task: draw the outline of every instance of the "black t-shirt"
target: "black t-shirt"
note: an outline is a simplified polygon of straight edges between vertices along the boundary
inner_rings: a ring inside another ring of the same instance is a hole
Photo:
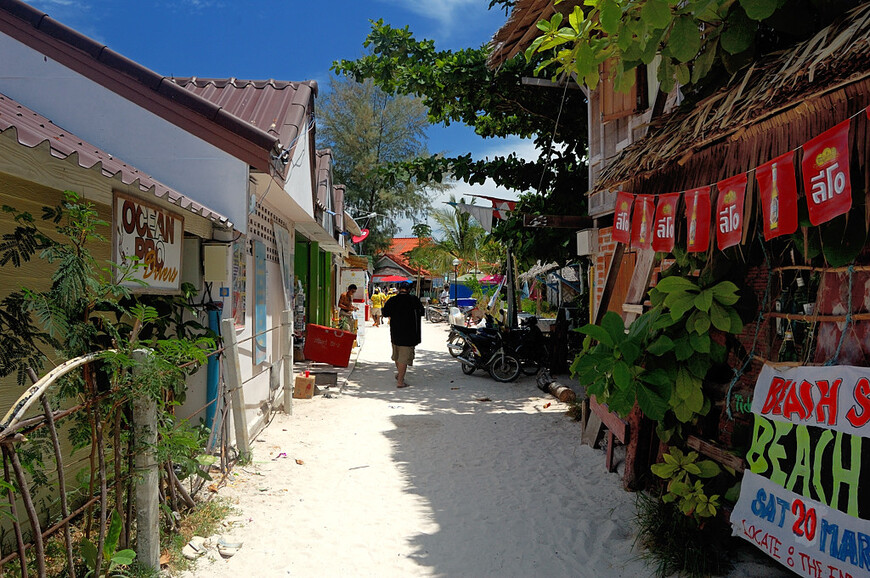
[[[392,343],[401,346],[415,346],[421,342],[421,318],[425,312],[421,302],[416,296],[405,293],[400,293],[387,300],[382,309],[382,316],[390,318],[390,330]]]

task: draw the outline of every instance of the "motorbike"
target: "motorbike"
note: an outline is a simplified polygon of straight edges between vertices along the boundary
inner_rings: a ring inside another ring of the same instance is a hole
[[[547,339],[538,325],[537,317],[531,316],[521,320],[519,328],[511,330],[506,338],[507,344],[515,357],[519,360],[522,373],[529,376],[537,374],[542,369],[548,366],[550,356]]]
[[[429,322],[436,323],[442,322],[448,319],[449,311],[448,305],[440,304],[431,304],[426,307],[425,317]]]
[[[461,362],[463,374],[470,375],[478,369],[486,370],[494,380],[501,382],[507,382],[514,381],[519,375],[521,371],[520,362],[506,345],[500,329],[492,325],[492,318],[488,317],[488,327],[480,328],[468,328],[456,325],[451,327],[451,335],[454,339],[448,342],[448,350]]]

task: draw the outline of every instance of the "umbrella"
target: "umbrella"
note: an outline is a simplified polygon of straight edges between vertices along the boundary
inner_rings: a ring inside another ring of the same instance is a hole
[[[395,283],[408,281],[410,279],[395,275],[390,275],[388,276],[382,276],[384,277],[376,276],[373,278],[373,282],[382,283]]]

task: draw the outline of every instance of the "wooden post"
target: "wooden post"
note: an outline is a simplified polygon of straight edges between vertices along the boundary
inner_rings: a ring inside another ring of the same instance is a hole
[[[135,497],[137,524],[137,560],[143,565],[156,571],[160,571],[159,504],[159,487],[158,466],[156,458],[157,432],[157,407],[156,400],[142,396],[134,398],[132,405],[134,435],[136,483]],[[135,359],[141,360],[147,353],[138,350],[133,353]]]
[[[292,396],[294,384],[293,379],[293,310],[284,310],[282,319],[284,352],[283,353],[283,409],[286,414],[292,415]]]
[[[232,411],[236,444],[240,459],[243,461],[250,457],[249,436],[245,411],[244,395],[239,360],[239,351],[234,322],[232,318],[222,319],[222,331],[226,345],[226,353],[225,357],[227,374],[226,381],[231,397]]]
[[[597,308],[593,316],[594,324],[600,325],[604,315],[608,310],[609,303],[612,296],[625,250],[625,245],[622,243],[617,243],[612,256],[601,298]]]

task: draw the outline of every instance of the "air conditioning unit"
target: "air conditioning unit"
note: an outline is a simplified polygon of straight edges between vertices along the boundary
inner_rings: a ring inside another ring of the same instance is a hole
[[[594,229],[586,229],[577,232],[577,256],[586,256],[595,254],[598,250],[598,228]]]

